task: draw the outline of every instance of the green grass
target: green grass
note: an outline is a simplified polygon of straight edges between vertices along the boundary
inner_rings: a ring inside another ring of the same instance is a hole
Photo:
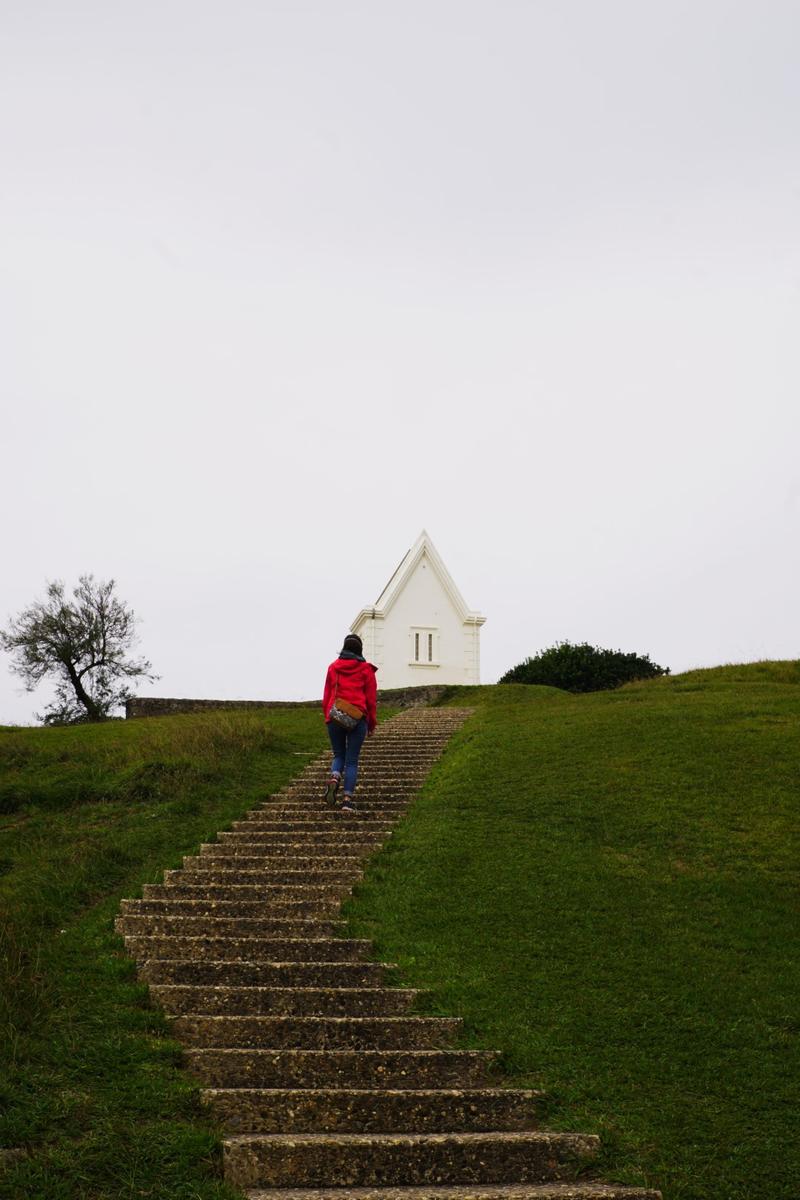
[[[800,781],[800,671],[796,662],[718,668],[582,696],[522,685],[453,690],[450,702],[478,705],[477,714],[457,733],[404,824],[372,865],[348,910],[353,934],[374,937],[379,957],[401,963],[403,981],[428,990],[427,1010],[464,1017],[466,1046],[500,1048],[509,1081],[544,1088],[550,1094],[549,1125],[600,1132],[605,1143],[599,1172],[611,1180],[661,1187],[667,1200],[797,1200],[800,1174],[796,1115],[800,1109],[798,907],[798,785]]]
[[[350,911],[354,932],[375,937],[380,956],[400,962],[405,980],[429,989],[428,1010],[464,1016],[466,1045],[499,1047],[510,1080],[548,1089],[550,1126],[601,1132],[605,1178],[660,1186],[667,1200],[797,1200],[798,1028],[797,798],[800,768],[800,663],[720,667],[583,697],[521,685],[452,690],[451,702],[475,704],[479,712],[454,739],[406,821],[374,864]],[[161,1014],[152,1006],[112,925],[120,903],[293,775],[324,743],[324,728],[316,711],[290,710],[260,716],[242,711],[68,729],[0,730],[0,1145],[26,1151],[0,1175],[2,1200],[234,1200],[221,1175],[220,1135],[205,1115]]]
[[[60,729],[5,729],[0,736],[0,1147],[24,1150],[24,1156],[0,1166],[0,1197],[16,1200],[113,1200],[145,1196],[153,1200],[231,1200],[240,1194],[222,1181],[220,1136],[200,1107],[197,1085],[180,1069],[180,1047],[169,1038],[165,1018],[153,1007],[113,926],[121,897],[140,895],[143,882],[160,882],[164,868],[181,866],[181,858],[288,780],[326,744],[319,711],[299,709],[259,715],[236,711]]]

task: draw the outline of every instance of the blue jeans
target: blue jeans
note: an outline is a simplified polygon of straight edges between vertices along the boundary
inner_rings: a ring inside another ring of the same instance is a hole
[[[328,721],[327,728],[334,756],[331,768],[332,773],[344,774],[344,794],[353,795],[356,787],[359,754],[367,732],[367,718],[362,718],[352,731],[348,731],[333,721]]]

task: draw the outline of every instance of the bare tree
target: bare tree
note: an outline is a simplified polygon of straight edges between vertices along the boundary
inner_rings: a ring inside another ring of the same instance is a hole
[[[13,656],[11,670],[23,679],[27,691],[32,692],[48,675],[56,679],[56,697],[42,714],[35,715],[46,724],[63,724],[104,720],[132,694],[129,685],[135,679],[156,679],[147,660],[127,657],[127,652],[136,641],[134,612],[114,595],[115,580],[95,582],[93,575],[82,575],[70,598],[66,596],[64,582],[48,582],[45,601],[37,601],[10,621],[6,630],[0,632],[0,645]]]

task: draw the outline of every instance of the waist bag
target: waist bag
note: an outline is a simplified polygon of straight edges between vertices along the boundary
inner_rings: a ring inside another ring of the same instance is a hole
[[[353,730],[364,715],[361,709],[355,705],[345,700],[336,699],[330,711],[330,719],[344,728],[349,731]]]

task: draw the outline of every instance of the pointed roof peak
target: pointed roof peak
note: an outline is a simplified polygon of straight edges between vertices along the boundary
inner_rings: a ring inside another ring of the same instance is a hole
[[[415,543],[410,547],[384,587],[373,607],[362,611],[356,621],[368,613],[386,615],[424,556],[433,568],[451,602],[461,618],[481,625],[485,619],[479,614],[470,611],[438,552],[427,530],[423,528]]]

